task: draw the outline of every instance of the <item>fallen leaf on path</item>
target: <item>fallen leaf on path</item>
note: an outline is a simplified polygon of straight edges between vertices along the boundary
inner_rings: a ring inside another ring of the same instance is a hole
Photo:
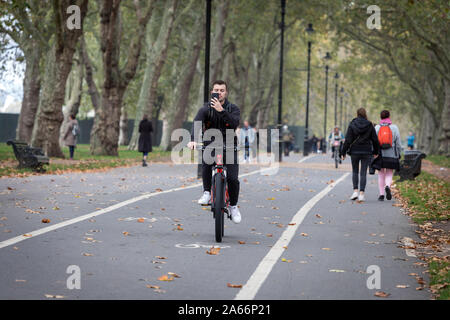
[[[156,188],[155,191],[160,192],[164,191],[160,188]]]
[[[160,289],[160,287],[155,285],[146,285],[147,288],[158,289]]]
[[[301,233],[302,236],[307,237],[309,235],[306,233]]]
[[[50,219],[42,219],[42,223],[50,223]]]
[[[83,256],[93,256],[93,254],[87,253],[83,253]]]
[[[387,293],[381,291],[377,291],[374,295],[375,296],[384,298],[390,296],[390,295],[391,294]]]
[[[165,260],[163,259],[167,259],[167,257],[159,256],[155,256],[155,258]]]
[[[252,242],[252,244],[259,245],[261,243],[257,241],[256,242]]]
[[[177,274],[172,272],[168,272],[168,275],[172,276],[176,278],[182,278]]]
[[[268,237],[272,237],[274,235],[270,234],[265,235]]]
[[[181,231],[185,230],[179,225],[177,225],[177,230]]]
[[[66,297],[59,295],[53,295],[45,294],[46,299],[47,298],[50,298],[61,299]]]
[[[172,281],[175,279],[172,277],[167,276],[169,275],[164,275],[158,278],[159,281]]]
[[[329,272],[343,273],[346,271],[344,270],[334,269],[330,269]]]
[[[283,262],[291,263],[293,261],[289,259],[290,260],[283,258],[280,260]]]
[[[268,200],[275,200],[275,198],[273,197],[269,198],[266,199]]]
[[[320,248],[323,250],[328,251],[332,250],[329,248]]]
[[[207,254],[212,255],[218,255],[220,251],[220,248],[211,247],[211,249],[206,251]]]
[[[23,234],[24,237],[32,237],[32,235],[30,234]]]
[[[16,279],[15,282],[25,282],[28,280]]]
[[[409,288],[409,285],[396,285],[397,288]]]
[[[137,222],[141,223],[145,222],[145,219],[144,218],[140,218],[136,220],[138,221]]]
[[[227,287],[234,288],[242,288],[243,285],[241,284],[235,284],[227,283]]]
[[[238,241],[239,244],[246,244],[246,242],[244,241]]]
[[[123,235],[127,236],[128,234],[129,236],[129,232],[123,232]]]
[[[315,216],[320,219],[321,218],[323,217],[319,214],[316,214]]]
[[[290,223],[287,225],[292,226],[296,225],[296,223]]]

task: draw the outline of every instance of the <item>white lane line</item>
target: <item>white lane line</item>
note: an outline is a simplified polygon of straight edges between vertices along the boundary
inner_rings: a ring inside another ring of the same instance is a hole
[[[0,249],[17,243],[37,236],[43,234],[92,218],[115,210],[133,203],[163,194],[184,190],[194,188],[202,185],[202,183],[198,183],[193,185],[188,186],[175,188],[159,192],[150,193],[146,194],[127,200],[106,208],[75,218],[56,224],[40,229],[32,231],[10,239],[0,242]],[[266,169],[261,169],[244,174],[238,176],[240,177],[252,175],[257,173],[261,173],[273,169],[271,168],[264,168]]]
[[[315,156],[316,155],[310,155],[308,156],[307,156],[299,160],[298,163],[301,163]]]
[[[247,282],[238,293],[235,298],[235,300],[253,300],[258,291],[270,273],[273,267],[285,250],[283,247],[288,246],[298,228],[308,213],[314,206],[319,201],[337,185],[347,177],[350,173],[346,173],[337,180],[337,181],[329,185],[305,204],[294,216],[291,222],[276,243],[270,250],[260,263]]]

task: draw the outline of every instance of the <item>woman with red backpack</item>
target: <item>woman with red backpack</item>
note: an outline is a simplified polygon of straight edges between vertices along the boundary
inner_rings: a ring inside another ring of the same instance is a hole
[[[393,177],[394,169],[399,170],[399,160],[401,157],[401,152],[402,150],[400,141],[400,135],[398,127],[391,122],[390,118],[390,114],[388,110],[383,110],[380,114],[381,121],[375,128],[381,149],[382,160],[381,163],[381,170],[379,170],[378,181],[380,194],[378,200],[380,201],[384,201],[385,195],[387,200],[392,200],[392,195],[390,189]]]

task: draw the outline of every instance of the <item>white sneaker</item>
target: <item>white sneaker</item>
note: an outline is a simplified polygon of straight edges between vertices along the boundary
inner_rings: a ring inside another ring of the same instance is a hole
[[[354,192],[350,198],[351,200],[355,200],[358,199],[358,192]]]
[[[358,199],[358,201],[362,202],[366,200],[365,199],[364,194],[359,194]]]
[[[208,191],[204,191],[203,195],[202,196],[198,201],[198,204],[205,205],[211,204],[210,203],[211,197],[211,193]]]
[[[230,206],[231,217],[233,222],[237,224],[241,222],[241,215],[237,206]]]

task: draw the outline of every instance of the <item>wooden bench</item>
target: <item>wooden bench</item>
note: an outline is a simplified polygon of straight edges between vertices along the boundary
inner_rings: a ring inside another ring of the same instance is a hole
[[[404,159],[400,163],[400,170],[397,172],[400,177],[399,181],[410,180],[414,180],[421,172],[421,165],[422,159],[426,158],[426,154],[416,150],[409,150],[405,152]]]
[[[49,165],[49,158],[43,153],[42,149],[38,148],[31,147],[25,142],[8,140],[6,144],[12,146],[16,158],[19,162],[18,168],[31,168],[37,172],[46,172],[44,165]]]

